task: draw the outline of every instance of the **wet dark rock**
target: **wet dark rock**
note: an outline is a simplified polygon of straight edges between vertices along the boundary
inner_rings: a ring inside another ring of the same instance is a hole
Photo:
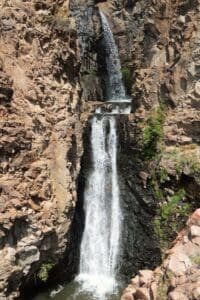
[[[3,70],[0,70],[0,103],[4,105],[8,105],[11,102],[14,91],[12,85],[12,81],[6,74]]]
[[[80,79],[83,91],[82,97],[86,100],[95,101],[102,100],[102,95],[103,95],[100,82],[100,77],[98,67],[97,56],[98,48],[97,50],[98,42],[100,36],[101,30],[99,13],[97,7],[94,6],[94,2],[89,0],[85,2],[80,5],[80,1],[74,0],[70,2],[71,10],[76,21],[77,27],[77,31],[79,42],[80,48],[81,62],[81,67],[80,71],[81,77]],[[92,82],[88,80],[92,76]]]
[[[118,161],[119,165],[118,169],[119,175],[119,182],[121,194],[121,205],[123,213],[123,222],[122,245],[120,263],[121,273],[124,278],[129,278],[131,273],[136,273],[139,268],[152,268],[152,266],[156,267],[161,261],[161,256],[158,242],[153,232],[152,222],[156,211],[156,205],[152,190],[148,185],[145,189],[142,180],[137,176],[141,171],[141,167],[136,158],[134,160],[134,152],[131,147],[129,133],[129,124],[127,119],[121,119],[119,124],[123,123],[123,127],[119,125],[120,131],[119,136],[119,144]],[[148,176],[144,178],[147,180]]]

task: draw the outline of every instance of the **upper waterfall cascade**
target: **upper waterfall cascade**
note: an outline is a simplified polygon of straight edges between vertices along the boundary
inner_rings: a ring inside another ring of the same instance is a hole
[[[118,146],[117,133],[117,120],[115,115],[130,113],[130,100],[127,100],[121,74],[121,67],[117,48],[111,31],[105,16],[101,12],[101,18],[103,30],[104,43],[108,54],[106,60],[107,70],[109,77],[108,87],[109,91],[109,98],[107,102],[111,107],[110,111],[105,113],[99,106],[96,111],[91,121],[91,146],[92,168],[87,178],[85,187],[84,198],[85,226],[82,239],[80,253],[80,272],[77,279],[82,285],[82,290],[94,294],[96,299],[106,300],[107,294],[112,294],[116,287],[116,273],[120,248],[120,239],[122,228],[122,216],[120,206],[120,194],[118,181],[117,162],[117,150]]]
[[[101,11],[100,13],[103,31],[103,35],[104,43],[106,47],[105,52],[106,50],[106,64],[108,75],[108,80],[106,84],[108,99],[109,100],[119,100],[126,99],[126,95],[124,86],[122,81],[121,66],[117,47],[114,40],[113,34],[109,26],[109,24],[105,16]]]

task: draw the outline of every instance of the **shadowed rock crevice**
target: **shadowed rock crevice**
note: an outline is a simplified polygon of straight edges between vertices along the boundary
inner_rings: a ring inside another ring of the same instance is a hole
[[[123,219],[123,232],[122,234],[120,270],[122,277],[126,279],[130,278],[131,273],[136,273],[143,266],[142,268],[153,268],[159,265],[161,261],[161,254],[159,244],[153,229],[153,220],[156,213],[156,204],[152,188],[148,186],[147,180],[149,180],[142,171],[142,165],[137,159],[137,152],[133,153],[132,149],[131,140],[129,134],[129,123],[127,117],[121,117],[118,122],[119,130],[118,168],[119,172],[119,182],[121,194],[121,203]]]

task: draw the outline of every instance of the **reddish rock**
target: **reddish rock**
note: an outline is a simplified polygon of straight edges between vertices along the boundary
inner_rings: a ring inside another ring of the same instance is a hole
[[[143,287],[137,289],[135,294],[134,295],[135,299],[138,300],[150,300],[150,296],[148,288],[141,288]]]
[[[190,229],[190,233],[193,238],[196,237],[200,237],[200,227],[198,226],[192,226]]]
[[[200,299],[200,281],[196,284],[199,285],[195,288],[194,289],[192,293],[193,299],[198,300]]]
[[[154,272],[150,270],[141,270],[137,276],[131,280],[132,285],[135,287],[136,291],[134,295],[135,299],[145,299],[158,300],[160,290],[165,286],[166,293],[165,298],[171,300],[190,300],[193,294],[193,298],[198,300],[200,291],[199,288],[200,284],[199,277],[200,279],[199,260],[199,239],[198,235],[200,226],[199,219],[200,221],[200,211],[198,208],[192,215],[187,222],[187,226],[178,236],[173,243],[173,248],[166,252],[167,256],[160,267],[155,270]],[[167,290],[172,290],[168,296],[167,294]],[[192,234],[194,236],[192,240],[191,239]]]
[[[169,292],[168,299],[171,300],[189,300],[189,298],[187,296],[180,292],[171,292],[170,294]]]
[[[126,293],[122,295],[121,300],[134,300],[133,294],[130,292],[126,292]]]
[[[140,282],[141,285],[145,284],[145,285],[150,283],[152,280],[154,276],[154,275],[153,271],[147,270],[142,270],[140,272],[139,270]]]

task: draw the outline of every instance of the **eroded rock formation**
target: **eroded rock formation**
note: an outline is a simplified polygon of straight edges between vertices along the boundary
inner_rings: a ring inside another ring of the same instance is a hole
[[[156,244],[152,243],[152,248],[148,245],[151,220],[155,215],[154,228],[155,232],[160,240],[161,249],[167,246],[183,226],[188,216],[195,208],[199,207],[199,195],[200,191],[199,180],[200,165],[199,144],[199,123],[200,119],[199,104],[200,99],[198,94],[199,80],[199,37],[200,5],[199,1],[158,1],[107,1],[98,5],[108,17],[119,48],[122,64],[122,71],[127,91],[133,98],[133,114],[129,115],[127,120],[122,120],[120,126],[122,134],[119,138],[122,142],[119,153],[119,163],[124,192],[123,203],[130,197],[129,207],[133,206],[131,211],[133,227],[131,231],[127,221],[131,219],[126,214],[125,226],[129,228],[128,232],[135,232],[138,220],[143,232],[143,236],[138,233],[137,238],[131,235],[126,245],[134,245],[136,251],[132,252],[129,247],[126,252],[131,253],[135,264],[132,268],[134,273],[140,263],[140,257],[135,258],[138,245],[143,243],[146,248],[145,253],[149,252],[149,261],[152,266],[150,251],[155,254],[154,263],[158,260],[158,252],[156,252]],[[142,262],[148,264],[148,255]],[[145,221],[147,219],[148,229],[145,229]],[[126,262],[127,270],[131,266]],[[151,195],[154,194],[154,201]],[[139,209],[137,205],[139,201]]]
[[[200,209],[198,209],[188,220],[186,229],[181,232],[173,243],[172,248],[166,251],[166,257],[161,267],[160,267],[154,271],[148,270],[141,270],[137,276],[131,280],[130,284],[124,291],[121,300],[132,300],[136,299],[153,300],[159,299],[180,300],[178,299],[185,300],[191,299],[198,300],[200,296],[200,273],[199,269],[200,259],[200,216]]]
[[[67,236],[73,215],[76,199],[76,179],[79,172],[79,161],[82,151],[82,131],[83,125],[80,121],[81,100],[80,85],[78,80],[80,65],[80,54],[77,45],[76,24],[70,14],[69,1],[30,1],[26,2],[16,1],[0,1],[0,26],[1,30],[0,49],[0,100],[1,128],[0,147],[1,155],[0,198],[0,257],[0,299],[7,299],[19,295],[17,291],[25,277],[27,281],[39,268],[41,264],[50,261],[56,264],[63,255],[68,241]],[[16,292],[11,296],[12,291]]]
[[[98,100],[104,100],[101,76],[102,61],[99,57],[99,43],[101,39],[101,27],[96,3],[108,17],[119,50],[127,93],[133,97],[133,113],[119,121],[121,142],[119,152],[119,163],[124,207],[130,222],[126,229],[125,238],[127,245],[123,255],[125,273],[135,272],[142,267],[154,268],[159,260],[159,245],[148,237],[154,231],[150,225],[156,215],[159,222],[159,228],[165,225],[156,208],[168,204],[173,196],[182,195],[178,205],[178,209],[188,203],[190,208],[181,215],[179,209],[173,217],[183,223],[189,212],[197,206],[200,192],[199,181],[199,119],[200,88],[199,84],[200,68],[199,37],[200,0],[148,0],[136,1],[132,0],[88,1],[65,0],[55,1],[51,0],[45,1],[30,0],[25,2],[14,0],[0,0],[0,113],[1,117],[0,156],[0,257],[0,299],[12,299],[17,297],[22,282],[29,283],[44,263],[57,264],[59,260],[65,259],[67,274],[74,272],[74,267],[71,261],[70,245],[71,241],[70,229],[77,200],[77,184],[83,150],[82,134],[90,112],[94,110]],[[178,232],[169,226],[173,220],[167,218],[170,232],[165,239],[173,238]],[[135,237],[129,230],[135,226],[140,237],[135,245]],[[131,250],[135,249],[137,253],[142,246],[146,255],[142,261],[143,253],[137,257]],[[178,192],[184,188],[184,195]],[[131,221],[133,210],[135,219]],[[144,228],[144,236],[140,235]]]
[[[107,14],[119,48],[122,64],[122,70],[127,89],[133,98],[133,114],[128,116],[128,142],[130,147],[126,154],[126,160],[135,163],[139,163],[138,176],[145,187],[153,187],[157,195],[161,190],[162,194],[156,196],[161,205],[179,190],[183,188],[186,193],[187,202],[192,203],[192,209],[199,206],[198,199],[200,190],[198,181],[200,160],[199,155],[199,122],[200,118],[199,107],[199,35],[199,29],[200,5],[199,1],[158,1],[109,1],[99,4],[100,8]]]

